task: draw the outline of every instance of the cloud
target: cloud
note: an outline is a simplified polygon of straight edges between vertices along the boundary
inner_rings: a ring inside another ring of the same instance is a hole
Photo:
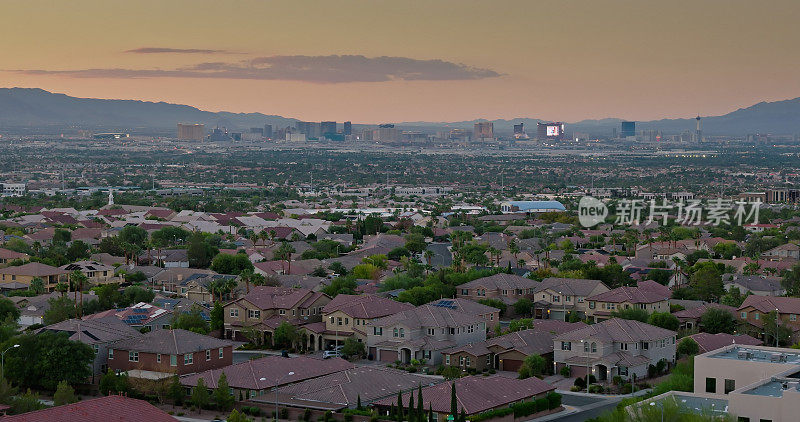
[[[206,62],[186,67],[171,69],[138,69],[104,68],[73,70],[17,70],[17,72],[34,75],[60,75],[79,78],[160,78],[164,77],[187,78],[204,78],[301,81],[319,83],[382,82],[397,80],[415,81],[420,80],[436,81],[457,80],[472,80],[498,77],[502,75],[490,69],[478,68],[437,59],[429,60],[422,60],[403,57],[367,57],[360,55],[345,55],[311,56],[294,55],[261,57],[239,62]]]
[[[166,53],[189,54],[232,54],[232,52],[226,50],[204,49],[183,49],[175,48],[153,47],[143,47],[124,51],[125,53],[148,54]]]

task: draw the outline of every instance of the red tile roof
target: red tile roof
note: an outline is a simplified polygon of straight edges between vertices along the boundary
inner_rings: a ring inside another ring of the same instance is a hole
[[[139,422],[146,421],[151,422],[174,422],[178,420],[165,412],[145,401],[114,395],[80,401],[75,403],[17,415],[2,417],[2,422]]]
[[[761,345],[764,343],[760,340],[747,335],[735,335],[724,333],[713,334],[705,333],[699,333],[688,336],[698,343],[699,349],[699,353],[704,353],[730,345],[734,343],[742,345]]]
[[[353,318],[370,319],[383,317],[414,308],[411,304],[399,302],[394,300],[373,295],[355,295],[339,294],[330,301],[322,310],[325,314],[337,311],[341,311]]]
[[[752,306],[755,309],[764,313],[768,313],[777,309],[780,314],[800,314],[800,298],[788,297],[778,297],[749,295],[738,309],[739,311]]]

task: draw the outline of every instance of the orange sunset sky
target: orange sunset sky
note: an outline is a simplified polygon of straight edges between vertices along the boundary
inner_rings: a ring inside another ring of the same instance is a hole
[[[0,87],[36,87],[80,97],[135,99],[181,103],[212,111],[259,112],[309,120],[351,120],[356,123],[463,120],[526,117],[571,121],[592,118],[615,117],[638,120],[722,114],[758,102],[800,97],[800,24],[800,0],[670,0],[509,0],[505,1],[435,0],[308,1],[190,0],[0,0],[0,52]]]

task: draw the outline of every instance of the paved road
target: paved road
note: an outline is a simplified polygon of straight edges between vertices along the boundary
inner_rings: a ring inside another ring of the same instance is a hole
[[[547,421],[570,422],[581,422],[600,416],[608,411],[613,410],[622,399],[630,396],[618,396],[606,397],[581,394],[559,391],[562,396],[562,404],[576,408],[577,412],[561,416],[553,415],[554,416],[541,418]]]

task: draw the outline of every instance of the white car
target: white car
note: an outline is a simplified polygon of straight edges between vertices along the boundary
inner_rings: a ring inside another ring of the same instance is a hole
[[[323,359],[326,359],[334,357],[341,357],[341,353],[340,351],[332,350],[328,350],[330,351],[325,351],[323,354]]]

